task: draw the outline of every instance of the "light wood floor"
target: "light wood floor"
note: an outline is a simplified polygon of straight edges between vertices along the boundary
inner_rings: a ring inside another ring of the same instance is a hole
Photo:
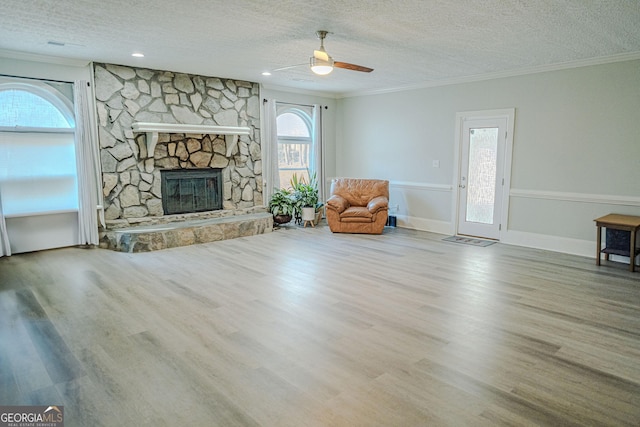
[[[596,267],[593,259],[497,244],[482,248],[440,241],[446,236],[393,228],[380,236],[332,235],[326,227],[281,230],[263,235],[150,253],[128,254],[96,249],[71,248],[0,258],[0,405],[64,404],[66,426],[347,426],[640,425],[640,273],[630,273],[625,264]]]

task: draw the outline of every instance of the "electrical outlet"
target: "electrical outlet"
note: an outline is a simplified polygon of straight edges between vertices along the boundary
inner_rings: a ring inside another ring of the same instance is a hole
[[[440,166],[440,161],[438,160],[433,160],[432,163],[432,167],[435,168],[439,168]]]

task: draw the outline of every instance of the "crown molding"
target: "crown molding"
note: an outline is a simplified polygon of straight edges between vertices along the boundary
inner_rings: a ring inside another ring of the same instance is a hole
[[[333,99],[338,99],[340,98],[339,94],[326,92],[309,90],[290,87],[282,86],[260,83],[261,90],[264,89],[291,93],[304,95],[321,97]]]
[[[491,80],[533,74],[599,65],[637,60],[640,60],[640,52],[632,52],[628,53],[565,62],[524,68],[499,72],[474,75],[442,80],[424,82],[418,84],[382,89],[358,91],[341,93],[336,96],[339,98],[346,98],[399,92],[451,85]]]
[[[87,67],[91,62],[90,60],[76,59],[61,57],[44,55],[0,49],[0,57],[35,62],[39,62],[78,67]]]

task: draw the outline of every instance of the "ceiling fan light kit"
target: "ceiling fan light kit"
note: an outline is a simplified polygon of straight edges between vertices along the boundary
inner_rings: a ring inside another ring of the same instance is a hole
[[[324,39],[328,33],[327,31],[321,30],[316,32],[317,37],[320,39],[321,44],[319,50],[315,50],[313,55],[310,59],[310,67],[313,72],[318,75],[327,75],[333,71],[334,63],[333,59],[329,56],[324,47]]]
[[[329,60],[325,60],[312,56],[310,59],[310,67],[313,72],[318,75],[327,75],[333,71],[334,63],[333,59],[328,56]]]

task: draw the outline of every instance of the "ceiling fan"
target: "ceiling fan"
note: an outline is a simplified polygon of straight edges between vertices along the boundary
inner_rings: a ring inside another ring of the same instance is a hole
[[[314,54],[310,58],[309,64],[311,71],[318,75],[326,75],[332,72],[335,67],[349,70],[369,73],[374,70],[371,68],[344,62],[336,61],[327,53],[324,47],[324,40],[329,33],[328,31],[320,30],[315,33],[320,40],[320,46],[318,50],[314,50]],[[301,66],[306,64],[297,64],[299,65],[288,66],[275,69],[272,71],[278,71]]]
[[[334,67],[363,72],[373,72],[372,68],[362,66],[344,62],[334,61],[332,57],[327,53],[324,47],[324,40],[329,32],[324,30],[320,30],[315,33],[320,40],[320,46],[319,50],[314,50],[314,54],[310,59],[310,68],[315,74],[322,75],[330,74]]]

